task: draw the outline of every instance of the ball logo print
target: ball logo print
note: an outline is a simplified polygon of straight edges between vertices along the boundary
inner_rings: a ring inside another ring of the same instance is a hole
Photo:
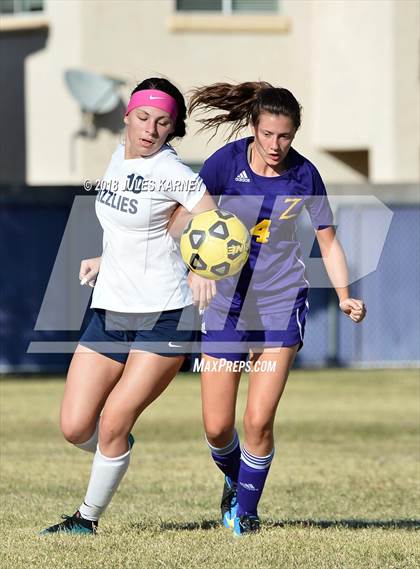
[[[217,280],[231,276],[239,272],[248,258],[250,245],[250,233],[238,217],[228,211],[215,209],[196,215],[189,223],[182,234],[180,245],[181,253],[184,261],[192,271],[206,278]]]

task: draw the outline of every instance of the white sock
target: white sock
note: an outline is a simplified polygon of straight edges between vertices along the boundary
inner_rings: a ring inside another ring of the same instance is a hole
[[[93,435],[86,441],[82,443],[78,443],[73,446],[75,446],[87,452],[94,453],[96,452],[97,448],[98,441],[99,425],[99,421],[98,419]]]
[[[84,519],[93,521],[97,521],[110,502],[122,479],[129,465],[131,451],[129,450],[124,454],[118,457],[113,458],[109,458],[102,455],[98,446],[93,462],[90,479],[86,495],[84,501],[79,508],[80,513]]]

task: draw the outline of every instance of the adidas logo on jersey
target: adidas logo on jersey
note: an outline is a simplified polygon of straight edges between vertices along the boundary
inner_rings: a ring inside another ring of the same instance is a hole
[[[235,177],[235,181],[240,182],[250,182],[250,179],[249,179],[245,170],[243,170]]]

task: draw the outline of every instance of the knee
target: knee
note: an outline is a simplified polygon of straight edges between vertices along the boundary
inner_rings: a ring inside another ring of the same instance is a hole
[[[205,422],[205,427],[206,437],[209,444],[213,446],[218,448],[222,448],[228,445],[232,440],[234,432],[234,424],[230,421],[211,420]]]
[[[80,423],[76,423],[68,419],[61,419],[61,430],[64,437],[67,441],[73,444],[80,444],[86,442],[92,435],[95,428],[91,429]]]
[[[130,431],[130,426],[126,425],[125,421],[120,417],[116,417],[109,413],[104,412],[104,413],[101,417],[99,425],[99,437],[100,445],[105,447],[120,439],[120,438],[127,439]]]
[[[244,429],[246,438],[254,440],[254,444],[258,444],[268,439],[271,439],[273,435],[273,417],[254,411],[246,411],[244,418]]]

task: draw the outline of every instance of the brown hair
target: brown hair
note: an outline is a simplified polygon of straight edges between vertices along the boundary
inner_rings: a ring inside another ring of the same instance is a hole
[[[250,123],[256,125],[261,114],[265,112],[272,114],[289,116],[292,120],[297,131],[301,123],[301,106],[291,92],[283,88],[277,88],[266,82],[245,82],[236,85],[227,83],[218,83],[193,89],[188,111],[190,115],[196,110],[205,113],[215,109],[227,111],[211,117],[197,119],[202,125],[201,130],[214,130],[213,137],[217,132],[219,127],[224,124],[231,124],[231,131],[228,138],[231,138]]]

